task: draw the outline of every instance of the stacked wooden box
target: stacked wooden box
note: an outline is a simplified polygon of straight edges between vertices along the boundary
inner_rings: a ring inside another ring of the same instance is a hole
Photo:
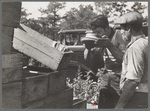
[[[70,73],[66,71],[68,71],[69,70],[64,70],[49,72],[45,73],[45,72],[32,73],[28,70],[24,71],[23,68],[23,54],[17,52],[17,53],[12,51],[14,51],[12,47],[12,42],[14,35],[14,28],[17,28],[19,24],[20,20],[21,8],[21,2],[3,2],[2,5],[2,108],[5,109],[20,109],[24,108],[28,109],[47,108],[72,108],[73,106],[73,89],[66,89],[66,74]],[[69,55],[66,53],[67,54],[62,53],[62,56],[68,56],[63,58],[66,58],[62,60],[63,57],[60,57],[58,66],[54,66],[54,70],[60,69],[63,67],[67,67],[67,65],[64,61],[68,60]],[[59,49],[60,50],[64,50],[56,44],[55,47]],[[57,67],[61,65],[61,67]],[[33,35],[36,34],[35,32]]]
[[[24,72],[23,69],[23,55],[20,53],[12,52],[14,51],[12,47],[12,42],[14,35],[14,28],[17,28],[19,24],[20,20],[21,8],[21,3],[19,2],[3,2],[2,5],[2,108],[5,109],[15,109],[28,108],[32,109],[41,108],[70,108],[72,107],[73,95],[73,89],[66,89],[66,80],[65,71],[61,70],[62,71],[57,71],[45,73],[43,72],[38,72],[37,74],[29,72],[30,71]],[[55,67],[56,69],[60,69],[56,66]],[[63,66],[67,67],[64,63]],[[57,45],[54,46],[57,48]]]
[[[23,55],[19,53],[13,53],[12,50],[12,44],[14,28],[19,24],[21,12],[21,2],[2,2],[2,108],[6,109],[7,108],[21,108],[21,102],[22,86],[22,82],[20,82],[20,81],[22,77],[22,65],[23,67],[22,59]]]
[[[13,37],[14,27],[15,29],[18,25],[20,21],[21,11],[21,2],[2,2],[2,54],[10,54],[12,50],[12,43]]]
[[[22,98],[22,108],[31,109],[44,108],[72,108],[73,100],[73,89],[66,89],[66,74],[65,76],[66,70],[57,71],[51,72],[39,72],[33,73],[28,70],[24,70],[23,72],[23,76],[24,80],[22,85],[23,89]]]

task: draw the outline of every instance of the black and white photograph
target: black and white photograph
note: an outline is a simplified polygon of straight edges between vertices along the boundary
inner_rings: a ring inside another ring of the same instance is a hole
[[[105,109],[141,109],[143,110],[148,108],[148,45],[148,1],[102,1],[97,1],[10,1],[2,1],[1,17],[2,19],[2,32],[1,36],[2,46],[1,52],[2,62],[1,69],[2,73],[1,78],[2,83],[1,98],[1,109],[88,109]]]

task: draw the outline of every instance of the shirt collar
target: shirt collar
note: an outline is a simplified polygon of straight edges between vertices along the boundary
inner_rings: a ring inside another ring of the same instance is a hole
[[[126,47],[128,48],[137,40],[141,38],[144,38],[146,36],[144,35],[139,35],[137,36],[132,38],[132,39],[128,44]]]

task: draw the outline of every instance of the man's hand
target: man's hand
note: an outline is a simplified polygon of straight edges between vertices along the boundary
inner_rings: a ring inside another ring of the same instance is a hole
[[[98,47],[109,47],[110,43],[110,40],[107,38],[100,38],[95,42],[95,46]]]

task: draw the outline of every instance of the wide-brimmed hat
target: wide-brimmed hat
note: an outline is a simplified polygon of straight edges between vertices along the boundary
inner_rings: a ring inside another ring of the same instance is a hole
[[[89,42],[87,41],[91,42],[89,41],[93,42],[97,40],[98,38],[97,39],[96,34],[95,34],[90,30],[88,30],[84,33],[86,33],[85,37],[83,37],[81,38],[81,42]]]
[[[143,21],[143,17],[140,13],[136,12],[130,12],[125,14],[119,18],[115,20],[115,24],[125,24],[138,23],[142,23]]]

